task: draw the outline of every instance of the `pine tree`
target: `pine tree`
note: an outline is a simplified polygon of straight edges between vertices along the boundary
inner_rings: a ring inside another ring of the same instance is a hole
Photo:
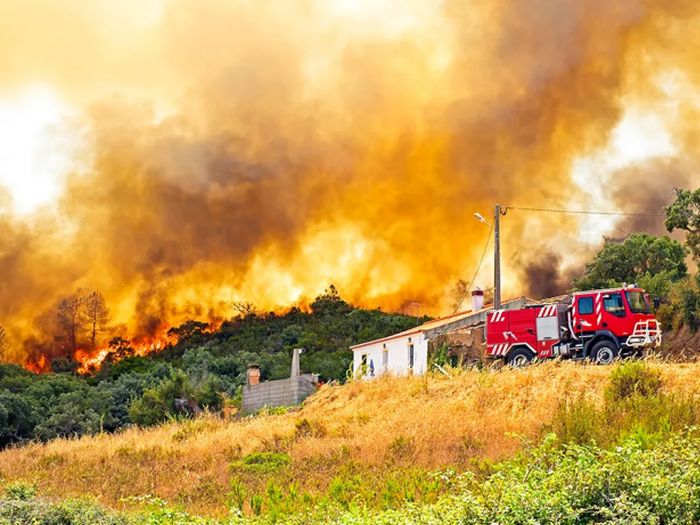
[[[81,317],[81,309],[84,299],[76,294],[74,294],[61,300],[58,305],[57,309],[58,319],[58,323],[67,341],[71,351],[75,352],[77,348],[77,343],[78,333],[80,329]]]
[[[110,312],[105,300],[100,292],[95,291],[84,297],[82,301],[81,318],[89,327],[91,339],[91,348],[95,349],[98,333],[103,332],[106,328],[110,320]]]

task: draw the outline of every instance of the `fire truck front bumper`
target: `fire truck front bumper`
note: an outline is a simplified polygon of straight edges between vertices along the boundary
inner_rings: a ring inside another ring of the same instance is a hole
[[[633,332],[627,339],[625,346],[636,349],[650,347],[660,347],[662,340],[662,332],[656,320],[650,320],[648,321],[640,321],[636,324]]]

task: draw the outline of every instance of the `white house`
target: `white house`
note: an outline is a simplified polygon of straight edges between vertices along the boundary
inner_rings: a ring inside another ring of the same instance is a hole
[[[351,347],[353,354],[353,368],[356,375],[365,375],[369,377],[381,375],[385,373],[402,374],[412,373],[421,374],[427,370],[428,342],[424,337],[421,325],[417,327],[383,338],[358,344]]]
[[[350,347],[353,352],[353,369],[356,376],[374,377],[387,373],[398,375],[412,374],[422,374],[427,371],[428,365],[429,341],[444,333],[485,322],[487,312],[491,310],[491,306],[483,308],[483,295],[480,303],[477,297],[474,302],[475,309],[457,313],[453,315],[430,321],[411,329],[382,338],[357,344]],[[515,309],[520,308],[533,301],[525,297],[502,303],[502,309]]]

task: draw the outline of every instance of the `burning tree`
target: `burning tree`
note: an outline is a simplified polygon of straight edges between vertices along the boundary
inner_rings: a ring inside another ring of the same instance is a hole
[[[82,306],[81,317],[84,322],[89,326],[91,339],[91,348],[95,349],[97,334],[106,330],[107,325],[110,320],[110,311],[102,294],[98,291],[94,291],[82,299]]]
[[[80,329],[82,306],[85,299],[76,294],[70,296],[61,300],[58,305],[57,309],[58,319],[58,324],[61,329],[71,351],[74,353],[77,348],[77,337]]]
[[[252,302],[237,301],[233,301],[232,304],[233,309],[238,313],[240,317],[245,318],[249,316],[257,315],[257,310],[255,306]]]
[[[179,326],[170,328],[167,332],[168,337],[176,337],[178,341],[187,341],[196,336],[202,336],[209,328],[209,323],[193,320],[189,320]]]
[[[109,352],[106,359],[112,362],[118,362],[134,352],[132,347],[130,341],[120,336],[116,336],[111,339],[108,344]]]

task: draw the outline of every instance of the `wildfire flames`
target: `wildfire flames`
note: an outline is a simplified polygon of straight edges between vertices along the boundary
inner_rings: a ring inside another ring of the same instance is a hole
[[[78,349],[73,353],[72,358],[79,365],[76,371],[81,374],[87,374],[97,371],[107,359],[117,362],[127,355],[144,356],[150,353],[159,351],[178,342],[177,336],[168,332],[168,326],[164,325],[155,335],[139,337],[131,341],[124,340],[121,348],[106,344],[93,350],[85,349]],[[34,358],[27,360],[24,365],[26,369],[35,373],[43,373],[51,371],[51,364],[46,355],[40,354]],[[217,325],[212,325],[209,330],[214,330]]]
[[[26,369],[37,374],[46,372],[50,370],[50,363],[45,355],[40,355],[34,360],[28,360],[24,365]]]
[[[101,367],[103,362],[111,355],[115,355],[115,359],[118,360],[119,356],[115,354],[115,349],[109,346],[105,346],[94,351],[77,350],[73,357],[80,365],[77,370],[78,373],[85,374],[93,372]],[[130,343],[128,349],[129,355],[143,356],[163,349],[169,345],[177,343],[177,338],[169,334],[165,331],[155,336],[151,337],[140,338],[140,340]]]
[[[609,0],[359,1],[292,0],[285,2],[164,0],[144,6],[136,0],[1,2],[0,94],[0,180],[0,320],[11,348],[3,355],[36,371],[46,370],[53,358],[73,352],[56,320],[56,304],[79,289],[100,290],[110,308],[112,333],[130,339],[135,353],[145,353],[168,343],[160,327],[233,316],[232,301],[250,301],[263,312],[309,301],[333,282],[346,300],[364,306],[396,310],[418,302],[421,313],[449,314],[455,282],[475,274],[489,230],[473,218],[474,211],[488,216],[494,204],[651,212],[671,200],[673,186],[697,187],[700,162],[700,68],[694,50],[700,47],[700,3],[687,0]],[[660,234],[658,219],[539,215],[512,210],[502,220],[503,295],[555,293],[606,236],[642,229]],[[84,371],[109,356],[108,334],[101,334],[95,351],[74,352]],[[487,257],[475,284],[488,288],[492,269]]]

